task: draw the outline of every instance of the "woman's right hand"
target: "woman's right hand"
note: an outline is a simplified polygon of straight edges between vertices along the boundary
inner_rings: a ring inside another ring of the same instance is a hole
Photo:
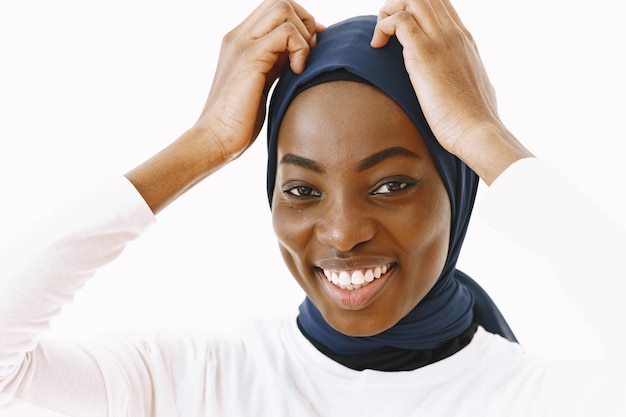
[[[306,10],[292,0],[266,0],[239,25],[224,37],[217,69],[207,101],[199,118],[193,126],[175,141],[151,158],[126,174],[153,212],[157,213],[202,179],[239,156],[254,142],[260,131],[264,121],[267,96],[273,83],[288,64],[297,74],[302,72],[311,47],[316,44],[316,33],[323,29]]]
[[[288,63],[294,72],[299,73],[303,71],[310,48],[316,44],[316,34],[323,29],[307,11],[293,0],[266,0],[259,6],[239,25],[224,37],[214,80],[205,106],[196,125],[207,129],[226,162],[237,157],[254,142],[260,131],[264,120],[267,96],[271,86]]]

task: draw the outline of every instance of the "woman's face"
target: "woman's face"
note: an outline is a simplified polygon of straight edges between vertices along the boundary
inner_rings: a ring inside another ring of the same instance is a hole
[[[280,128],[277,146],[277,170],[272,211],[274,227],[282,254],[290,271],[330,325],[342,333],[353,336],[368,336],[382,332],[395,324],[419,303],[433,286],[441,272],[447,255],[450,231],[450,206],[447,193],[421,135],[405,113],[387,96],[376,88],[356,82],[338,81],[315,86],[299,94],[289,107]]]

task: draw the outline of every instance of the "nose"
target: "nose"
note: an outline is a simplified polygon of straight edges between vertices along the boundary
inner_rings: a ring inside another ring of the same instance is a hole
[[[321,219],[318,224],[316,230],[317,237],[320,242],[324,244],[332,247],[341,252],[348,252],[354,249],[360,244],[368,241],[372,239],[376,233],[376,223],[367,209],[353,202],[342,200],[338,201],[329,201],[325,202],[326,208]]]

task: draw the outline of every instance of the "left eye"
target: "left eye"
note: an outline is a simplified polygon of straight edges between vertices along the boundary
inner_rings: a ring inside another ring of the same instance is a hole
[[[388,181],[384,183],[377,188],[371,193],[374,195],[378,195],[391,194],[399,192],[403,190],[412,185],[411,181],[403,180],[391,180],[393,181]]]

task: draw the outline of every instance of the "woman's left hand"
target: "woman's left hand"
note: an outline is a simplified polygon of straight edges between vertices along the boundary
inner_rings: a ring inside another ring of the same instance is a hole
[[[371,43],[373,47],[383,47],[394,34],[403,46],[405,65],[427,121],[436,137],[444,148],[462,159],[489,184],[515,160],[533,155],[522,146],[501,122],[498,114],[495,90],[490,82],[473,38],[448,0],[388,0],[380,10],[378,21]]]

